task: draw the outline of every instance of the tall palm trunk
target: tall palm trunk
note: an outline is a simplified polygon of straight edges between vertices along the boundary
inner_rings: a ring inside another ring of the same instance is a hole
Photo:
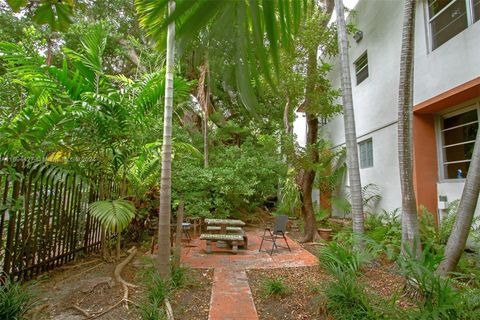
[[[359,167],[357,142],[351,83],[349,63],[347,39],[347,34],[345,22],[343,0],[335,0],[335,5],[337,18],[338,43],[341,68],[341,76],[342,96],[344,116],[345,135],[347,155],[347,162],[350,187],[351,205],[353,228],[354,233],[360,235],[364,234],[364,220],[362,194],[361,181]],[[358,244],[362,246],[360,238]]]
[[[450,272],[454,271],[458,263],[465,248],[466,242],[471,228],[475,210],[478,201],[480,190],[480,127],[479,127],[470,165],[461,199],[457,210],[457,214],[453,228],[445,249],[445,257],[437,269],[438,274],[446,275]]]
[[[401,190],[402,194],[402,246],[415,244],[418,254],[420,251],[420,245],[416,201],[413,183],[413,135],[412,131],[413,103],[413,64],[415,20],[415,11],[416,5],[415,0],[405,0],[404,13],[404,21],[402,35],[402,43],[400,67],[399,97],[398,100],[398,152]]]
[[[167,279],[170,277],[170,228],[171,206],[171,163],[172,141],[172,120],[173,98],[174,57],[175,31],[175,23],[173,22],[168,25],[167,38],[166,77],[165,86],[164,126],[163,131],[162,161],[161,176],[160,204],[159,211],[158,246],[157,268],[159,273],[162,278]],[[171,15],[175,9],[175,2],[171,0],[169,3],[169,14]]]

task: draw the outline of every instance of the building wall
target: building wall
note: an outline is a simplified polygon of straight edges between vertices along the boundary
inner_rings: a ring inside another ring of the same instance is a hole
[[[402,17],[401,13],[403,9],[401,1],[367,1],[363,0],[358,3],[355,9],[356,13],[353,20],[357,28],[363,32],[363,38],[358,44],[350,37],[349,58],[351,62],[352,89],[358,142],[371,138],[373,143],[373,167],[360,169],[362,185],[374,184],[379,188],[382,199],[377,207],[390,211],[401,206],[397,152],[396,104],[399,79],[398,74],[400,58],[401,38]],[[335,147],[343,146],[345,142],[344,133],[343,116],[338,116],[322,128],[321,134],[330,139]],[[369,74],[368,78],[357,86],[353,62],[367,50]],[[335,87],[340,87],[340,73],[338,59],[333,59],[333,68],[329,77]]]
[[[367,0],[360,0],[355,9],[356,14],[352,19],[357,28],[363,32],[363,38],[358,44],[350,37],[349,56],[358,143],[372,137],[374,162],[373,167],[360,170],[363,185],[374,183],[379,187],[383,197],[379,207],[388,210],[392,210],[401,206],[401,199],[397,151],[397,107],[402,26],[403,20],[403,1]],[[425,3],[418,0],[416,23],[414,86],[414,105],[417,105],[480,76],[480,21],[474,24],[432,52],[429,48],[429,42]],[[429,165],[429,172],[416,171],[416,193],[431,211],[436,211],[437,195],[446,195],[450,201],[457,200],[463,189],[463,181],[440,181],[438,174],[436,153],[434,121],[438,116],[437,111],[419,116],[415,119],[418,132],[422,129],[419,125],[434,135],[420,137],[416,136],[416,164]],[[338,116],[321,128],[320,135],[331,140],[335,148],[343,146],[345,142],[344,133],[343,116]],[[368,54],[369,77],[356,86],[355,73],[353,63],[366,49]],[[334,87],[340,87],[340,75],[338,59],[334,58],[331,62],[333,67],[329,77]],[[447,103],[442,108],[442,112],[456,106]],[[295,125],[305,127],[304,123],[297,123]],[[295,132],[303,132],[297,128]],[[476,211],[480,213],[478,205]]]

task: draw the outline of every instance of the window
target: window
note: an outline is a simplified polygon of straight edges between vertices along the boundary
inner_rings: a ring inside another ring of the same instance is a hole
[[[367,52],[364,52],[354,63],[356,75],[356,79],[357,85],[359,84],[369,76],[368,71],[368,59]]]
[[[479,109],[477,104],[474,108],[462,113],[456,113],[450,116],[446,115],[441,120],[443,166],[444,178],[449,179],[465,178],[468,171],[472,155],[477,132],[479,125]]]
[[[428,10],[432,50],[434,50],[465,29],[480,18],[480,0],[428,0]]]
[[[373,167],[373,144],[372,139],[368,139],[359,143],[360,161],[360,168],[366,168]]]

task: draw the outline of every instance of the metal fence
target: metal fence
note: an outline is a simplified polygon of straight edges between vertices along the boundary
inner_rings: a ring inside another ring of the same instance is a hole
[[[99,222],[88,214],[88,204],[100,198],[98,185],[102,185],[102,198],[106,198],[117,187],[113,183],[97,179],[92,182],[81,178],[76,174],[58,170],[58,166],[44,164],[28,165],[21,161],[17,161],[13,164],[4,160],[0,164],[0,272],[10,275],[17,279],[28,279],[48,270],[53,269],[74,259],[80,253],[88,253],[99,249],[101,240],[101,228]]]

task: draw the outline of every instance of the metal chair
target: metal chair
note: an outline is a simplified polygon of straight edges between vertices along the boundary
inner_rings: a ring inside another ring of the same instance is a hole
[[[259,252],[261,251],[264,241],[268,241],[272,242],[272,248],[269,255],[273,254],[274,249],[283,248],[287,248],[291,253],[291,250],[288,244],[287,238],[285,236],[286,227],[288,222],[288,216],[284,215],[280,215],[275,217],[275,221],[273,229],[273,233],[270,228],[266,228],[262,237],[261,246],[260,244]],[[277,244],[277,239],[282,239],[286,242],[286,247]]]

